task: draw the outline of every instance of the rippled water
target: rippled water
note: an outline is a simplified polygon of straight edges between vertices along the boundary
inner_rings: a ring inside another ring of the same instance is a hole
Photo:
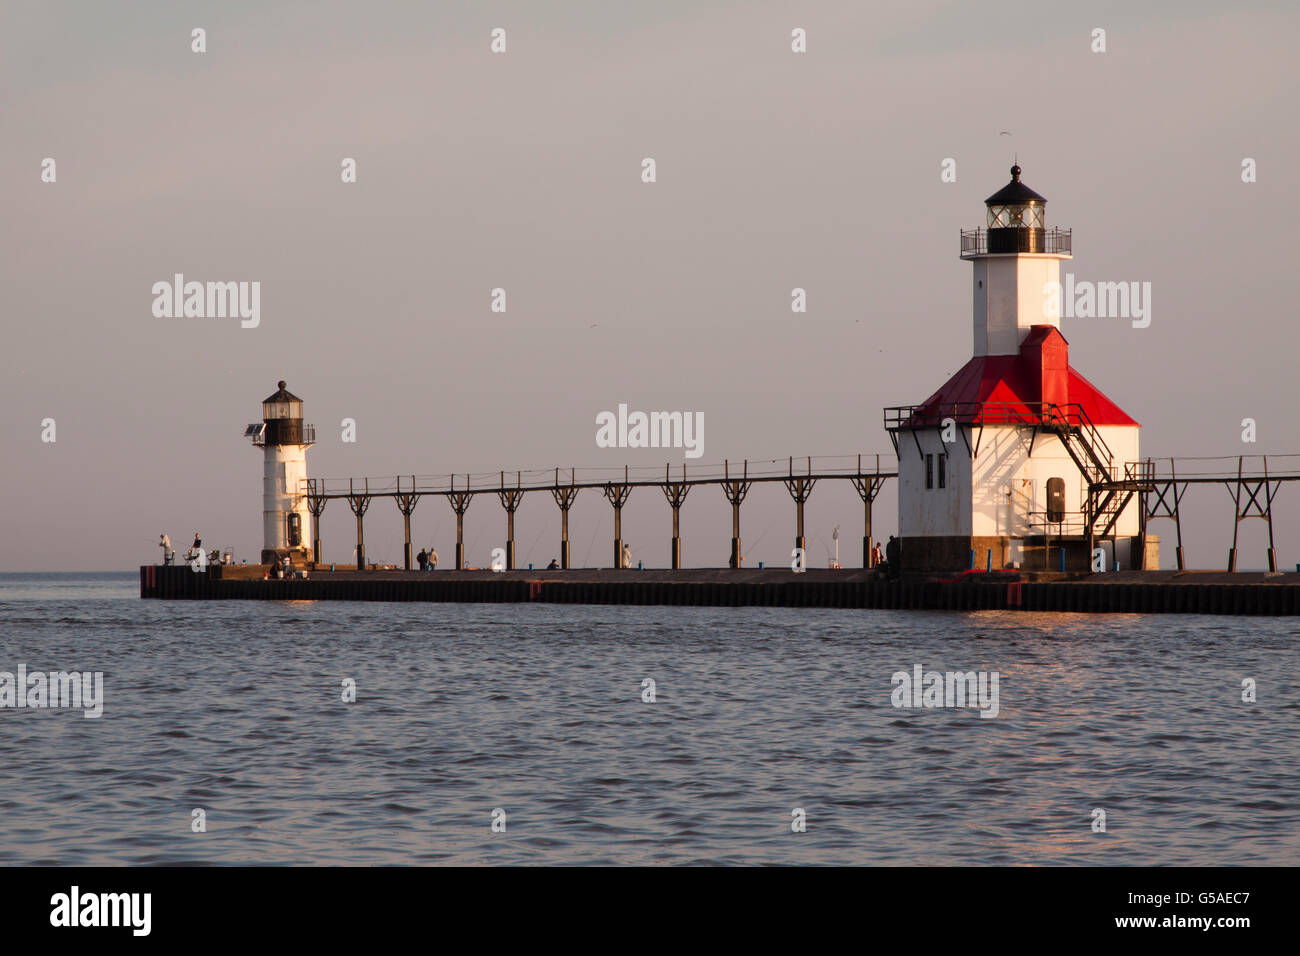
[[[0,575],[0,670],[103,670],[105,713],[96,721],[71,710],[0,709],[0,862],[61,864],[352,863],[1296,864],[1300,862],[1298,622],[1274,618],[659,607],[140,601],[136,575]],[[986,720],[970,709],[899,710],[891,705],[891,675],[918,663],[929,669],[999,671],[1000,715]],[[1258,681],[1258,703],[1241,702],[1242,678]],[[207,833],[191,833],[192,809],[206,810]],[[792,809],[806,811],[807,832],[791,833]],[[1107,811],[1107,833],[1092,832],[1092,809]],[[358,701],[341,701],[343,679],[356,680]],[[504,834],[489,827],[496,807],[507,813]],[[655,680],[656,701],[642,702],[644,678]]]

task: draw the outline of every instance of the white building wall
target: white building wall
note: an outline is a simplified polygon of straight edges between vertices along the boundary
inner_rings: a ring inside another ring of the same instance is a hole
[[[899,484],[899,533],[902,537],[971,535],[971,461],[959,427],[955,430],[953,443],[943,443],[940,428],[914,432],[924,454],[935,455],[935,488],[926,489],[926,462],[910,432],[898,432]],[[937,456],[947,454],[945,489],[938,488],[938,467]]]
[[[264,449],[264,550],[282,550],[288,548],[288,513],[299,513],[300,539],[299,548],[311,549],[311,518],[305,495],[301,493],[303,479],[307,477],[305,457],[307,445],[267,445]]]
[[[1066,520],[1061,529],[1065,534],[1082,534],[1086,496],[1083,477],[1058,437],[1041,433],[1034,437],[1032,428],[1017,426],[989,426],[982,431],[978,455],[973,464],[971,534],[978,536],[1005,536],[1015,538],[1044,533],[1044,516],[1047,506],[1046,482],[1053,477],[1063,478],[1065,488]],[[1138,459],[1139,435],[1138,426],[1100,426],[1098,430],[1112,454],[1118,473],[1122,476],[1124,463]],[[1124,511],[1113,533],[1121,537],[1138,533],[1138,504],[1135,498]]]
[[[973,324],[975,356],[1017,354],[1032,325],[1050,325],[1059,329],[1060,321],[1059,306],[1049,312],[1044,289],[1049,282],[1059,282],[1060,262],[1071,257],[1045,254],[989,255],[973,261]]]

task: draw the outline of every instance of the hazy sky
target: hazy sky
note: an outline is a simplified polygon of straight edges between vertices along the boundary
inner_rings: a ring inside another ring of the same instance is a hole
[[[0,570],[125,568],[156,559],[161,530],[182,546],[197,527],[207,543],[255,560],[261,545],[261,453],[240,436],[283,377],[319,430],[308,471],[321,477],[682,462],[681,451],[598,449],[594,417],[619,405],[704,413],[705,460],[892,452],[880,409],[921,401],[972,355],[970,265],[959,260],[958,229],[983,224],[983,199],[1003,185],[1016,152],[1028,184],[1048,198],[1048,224],[1073,228],[1077,279],[1152,282],[1151,327],[1114,319],[1065,320],[1072,364],[1141,422],[1144,455],[1298,454],[1294,269],[1300,208],[1295,3],[1191,3],[707,2],[251,3],[6,3],[0,9],[0,281],[4,327],[0,382],[4,454]],[[154,318],[150,286],[179,272],[191,280],[261,282],[261,326],[245,330],[236,319]],[[794,509],[780,484],[754,488],[743,511],[747,563],[789,561]],[[1222,565],[1232,533],[1232,502],[1219,487],[1191,491],[1183,530],[1192,563]],[[719,489],[695,489],[683,510],[686,564],[725,564],[731,514]],[[848,483],[819,485],[808,504],[808,537],[824,543],[840,523],[848,560],[857,560],[862,508]],[[639,560],[667,563],[670,513],[659,491],[637,490],[624,511],[624,533]],[[570,516],[574,563],[608,563],[613,522],[604,498],[585,491]],[[558,512],[549,495],[529,495],[516,518],[520,564],[557,556]],[[469,561],[481,565],[504,537],[504,512],[484,496],[467,514]],[[369,557],[400,561],[401,525],[395,506],[378,500],[366,518]],[[431,498],[415,511],[416,537],[451,559],[453,512]],[[1300,485],[1277,498],[1279,561],[1300,562]],[[341,501],[323,519],[327,558],[348,558],[356,524]],[[1241,567],[1262,567],[1265,527],[1245,523]],[[877,533],[896,529],[893,487],[876,502]],[[1173,523],[1155,522],[1166,566],[1172,559]],[[807,289],[808,313],[790,313],[790,289]],[[507,30],[508,53],[489,52],[492,28]],[[1242,444],[1242,418],[1258,420],[1258,444]],[[358,183],[340,182],[342,158],[357,159]],[[508,313],[489,311],[494,287],[507,289]],[[790,52],[793,28],[807,30],[808,53]],[[1258,161],[1258,182],[1241,182],[1242,158]],[[192,28],[206,29],[207,53],[191,53]],[[657,160],[657,183],[641,182],[642,158]],[[357,420],[357,443],[341,442],[342,418]],[[41,182],[43,158],[56,159],[57,183]],[[955,158],[957,182],[940,182],[940,163]],[[1095,27],[1107,30],[1107,53],[1091,52]],[[44,418],[56,420],[56,442],[41,441]]]

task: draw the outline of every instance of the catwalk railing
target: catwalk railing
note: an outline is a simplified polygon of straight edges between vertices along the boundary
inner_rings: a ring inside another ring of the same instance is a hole
[[[561,512],[560,568],[570,568],[568,514],[578,492],[598,488],[614,508],[614,568],[626,567],[628,558],[621,536],[621,511],[630,493],[639,486],[660,488],[672,512],[671,567],[681,567],[680,508],[690,490],[699,485],[719,485],[732,507],[731,567],[740,567],[743,562],[740,531],[740,506],[753,483],[783,482],[796,505],[795,548],[807,550],[804,532],[804,505],[818,480],[847,480],[852,482],[864,504],[863,566],[873,567],[872,506],[885,480],[897,477],[896,461],[889,456],[867,455],[730,461],[622,468],[562,468],[370,478],[304,478],[301,489],[315,522],[313,555],[321,561],[320,518],[329,500],[346,500],[357,519],[356,567],[365,568],[364,516],[373,498],[387,497],[395,500],[404,521],[404,566],[411,568],[410,518],[421,497],[444,496],[455,512],[457,529],[455,569],[465,568],[463,517],[475,495],[496,494],[507,516],[507,537],[499,560],[504,570],[515,568],[514,515],[527,492],[550,492]]]
[[[873,567],[872,506],[885,481],[898,476],[897,458],[874,455],[794,458],[622,468],[560,468],[433,475],[304,480],[301,491],[314,518],[313,554],[321,561],[320,517],[330,500],[346,500],[357,519],[356,566],[365,567],[364,516],[373,498],[393,498],[404,519],[404,566],[411,567],[410,520],[418,502],[425,496],[444,496],[457,516],[455,568],[465,568],[463,518],[476,495],[496,495],[507,516],[506,544],[500,560],[502,568],[515,568],[514,515],[527,492],[549,492],[561,511],[560,568],[570,568],[568,516],[578,492],[598,488],[614,509],[614,568],[627,566],[621,531],[621,513],[631,491],[638,487],[659,487],[672,513],[671,567],[681,568],[680,509],[690,490],[699,485],[719,485],[732,508],[731,566],[741,567],[740,506],[753,483],[782,481],[796,506],[795,548],[806,549],[803,508],[817,481],[850,480],[864,503],[863,567]],[[1189,486],[1218,483],[1227,490],[1234,503],[1233,532],[1227,570],[1236,571],[1240,523],[1250,518],[1262,518],[1268,526],[1267,568],[1277,571],[1272,504],[1284,483],[1300,480],[1300,455],[1164,458],[1115,463],[1086,415],[1076,406],[983,406],[976,410],[962,407],[886,409],[886,423],[896,441],[898,432],[940,426],[949,416],[962,425],[1031,424],[1059,433],[1086,479],[1082,521],[1044,522],[1043,533],[1081,533],[1091,549],[1094,539],[1113,536],[1121,515],[1134,502],[1138,509],[1138,536],[1145,538],[1148,521],[1167,517],[1175,522],[1177,568],[1185,569],[1180,507]],[[1070,442],[1079,440],[1088,447],[1072,451]],[[970,447],[971,456],[978,455],[978,437]]]
[[[1194,485],[1222,485],[1235,503],[1232,541],[1226,570],[1235,572],[1237,565],[1240,523],[1250,518],[1258,518],[1266,521],[1268,534],[1267,567],[1270,572],[1278,571],[1274,536],[1273,503],[1283,484],[1300,480],[1300,454],[1206,457],[1165,457],[1151,459],[1150,488],[1143,496],[1143,523],[1154,518],[1173,519],[1176,531],[1176,560],[1179,571],[1186,569],[1181,524],[1181,506],[1188,488]]]

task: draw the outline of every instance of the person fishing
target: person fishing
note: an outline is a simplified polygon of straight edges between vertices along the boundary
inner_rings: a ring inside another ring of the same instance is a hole
[[[898,539],[894,536],[890,535],[885,551],[888,577],[894,579],[899,578],[901,572],[900,563],[900,555],[901,545]]]

